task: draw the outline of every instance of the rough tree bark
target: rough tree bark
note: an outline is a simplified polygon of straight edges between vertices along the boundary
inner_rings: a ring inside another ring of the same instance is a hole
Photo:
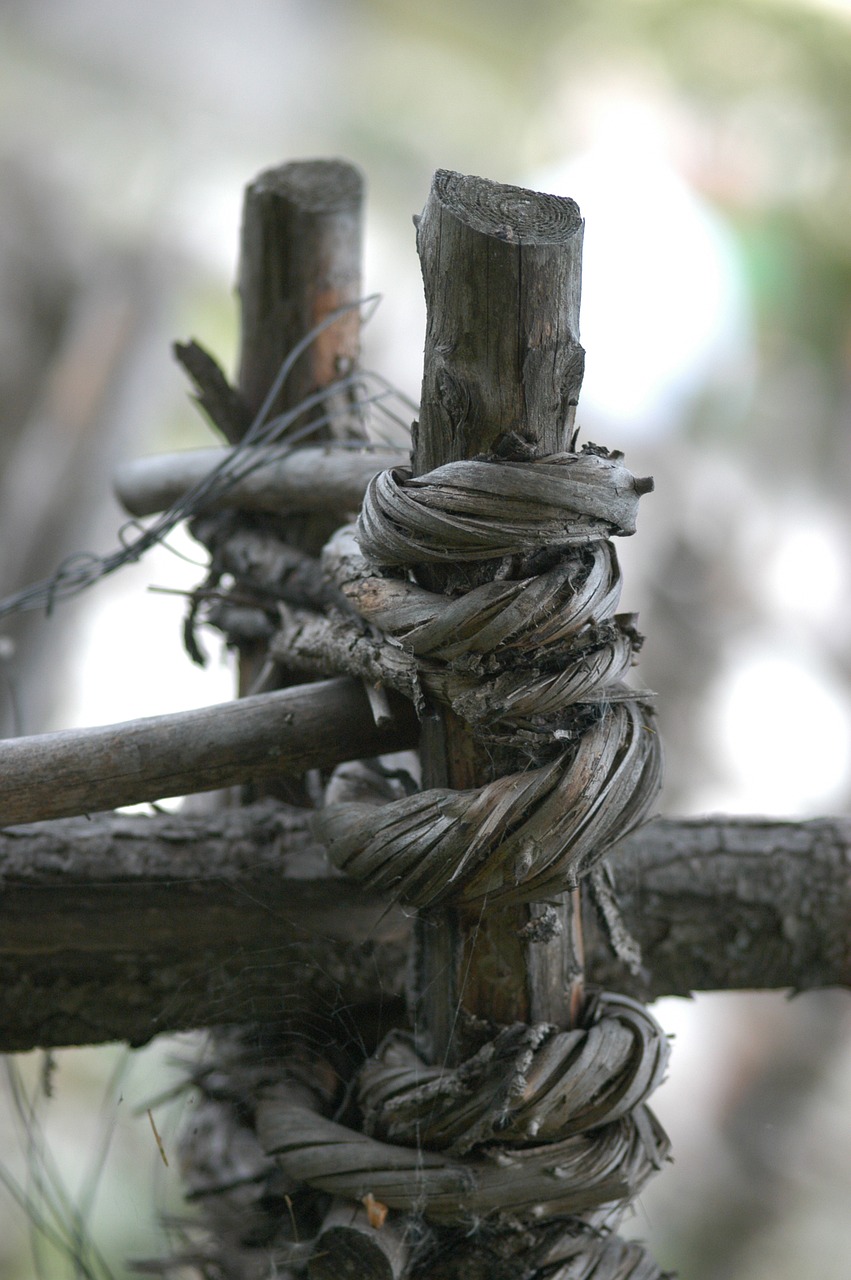
[[[331,874],[303,810],[265,803],[208,815],[100,815],[13,828],[0,835],[0,1051],[121,1040],[140,1045],[158,1034],[250,1017],[268,1025],[296,1025],[305,1008],[370,1011],[377,990],[388,1021],[401,1020],[412,925],[409,913]],[[616,848],[618,901],[626,927],[640,945],[643,965],[633,974],[615,957],[590,903],[585,904],[587,967],[601,986],[644,1000],[705,990],[851,988],[851,820],[824,819],[801,823],[732,818],[654,821]]]

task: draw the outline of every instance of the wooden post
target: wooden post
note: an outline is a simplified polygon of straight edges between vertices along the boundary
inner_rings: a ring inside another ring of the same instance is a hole
[[[416,234],[428,311],[420,419],[414,447],[414,473],[494,450],[509,432],[520,434],[542,454],[560,452],[569,446],[584,368],[584,352],[578,340],[583,223],[575,201],[438,170]]]
[[[115,807],[234,786],[280,774],[297,777],[309,768],[329,768],[362,755],[407,749],[415,741],[416,721],[410,703],[390,693],[391,716],[377,725],[361,682],[344,677],[270,692],[213,706],[80,730],[67,730],[6,740],[0,744],[0,827],[100,811]]]
[[[318,160],[292,163],[263,172],[247,187],[244,200],[238,286],[241,308],[241,338],[238,381],[239,392],[252,417],[261,409],[285,358],[307,335],[340,308],[352,307],[313,340],[296,362],[269,411],[269,418],[293,410],[309,396],[331,385],[354,368],[359,350],[360,315],[356,306],[360,293],[362,177],[354,167],[343,162]],[[285,521],[286,542],[315,555],[339,521],[313,515],[295,515]],[[264,655],[246,646],[241,656],[240,694],[253,689]],[[332,437],[331,428],[319,429],[311,442]],[[318,405],[299,425],[322,412]]]
[[[347,412],[355,398],[338,384],[355,369],[359,350],[362,180],[353,166],[333,160],[293,163],[260,175],[247,189],[244,206],[239,281],[242,312],[239,390],[252,415],[265,405],[283,360],[312,334],[266,413],[270,418],[295,409],[318,392],[328,392],[315,408],[299,416],[296,427],[330,413],[331,421],[314,432],[310,444],[323,439],[363,437]],[[347,1215],[341,1220],[333,1204],[322,1227],[321,1244],[309,1266],[310,1277],[332,1275],[395,1276],[401,1270],[404,1248],[385,1250],[392,1228],[382,1237],[372,1230],[368,1216]],[[340,523],[339,510],[327,508],[267,519],[288,546],[315,557]],[[239,693],[251,693],[270,670],[269,651],[263,643],[241,645]],[[303,780],[281,779],[264,792],[307,807],[311,801]],[[274,655],[274,681],[280,687],[303,679],[280,652]],[[316,1074],[321,1078],[323,1063],[317,1057]],[[342,312],[331,324],[322,325],[337,312]]]
[[[241,341],[238,389],[252,417],[259,411],[275,381],[285,357],[319,325],[340,308],[351,307],[318,335],[298,358],[268,413],[270,417],[293,410],[309,396],[333,384],[354,369],[359,349],[360,313],[356,305],[361,291],[361,231],[362,179],[355,167],[340,161],[315,160],[291,163],[262,173],[245,189],[238,286],[241,306]],[[286,543],[315,556],[339,522],[338,514],[315,513],[296,514],[278,522]],[[240,645],[239,696],[260,689],[268,668],[266,646],[257,642]],[[293,803],[308,803],[302,782],[289,779],[264,790]],[[274,683],[278,687],[300,682],[301,677],[277,664]],[[311,443],[334,436],[332,427],[319,428]],[[319,405],[297,425],[323,412]]]
[[[262,173],[247,189],[244,203],[239,280],[241,308],[241,348],[238,379],[240,392],[252,414],[260,408],[285,356],[315,327],[338,309],[359,301],[361,286],[361,226],[362,176],[346,162],[320,160],[291,163]],[[272,415],[287,411],[352,369],[358,357],[360,318],[356,306],[318,336],[300,358],[272,408]]]
[[[543,456],[569,449],[585,357],[578,340],[583,223],[574,201],[439,170],[418,226],[417,243],[422,265],[427,311],[421,417],[414,435],[413,470],[418,475],[442,464],[487,453],[517,456],[518,447]],[[482,1024],[546,1021],[568,1026],[580,999],[582,964],[578,925],[547,941],[527,941],[538,907],[524,905],[505,909],[448,909],[424,917],[419,924],[421,1013],[436,1057],[456,1059],[470,1047],[469,1030]],[[427,725],[422,744],[424,785],[465,788],[491,780],[489,759],[473,731],[449,711],[436,710]],[[474,567],[439,567],[421,575],[429,589],[470,588],[481,580]],[[565,921],[573,921],[579,909],[563,894]]]

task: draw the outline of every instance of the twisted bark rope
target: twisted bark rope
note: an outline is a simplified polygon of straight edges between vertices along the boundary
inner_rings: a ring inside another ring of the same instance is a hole
[[[443,901],[533,901],[574,886],[608,848],[643,820],[660,783],[660,754],[648,707],[619,681],[633,660],[636,637],[631,618],[615,617],[621,583],[608,534],[634,531],[638,498],[649,482],[637,482],[617,461],[590,453],[564,455],[538,463],[453,463],[412,481],[402,470],[383,473],[370,484],[357,530],[364,561],[351,552],[336,555],[338,585],[369,623],[380,625],[395,643],[415,654],[422,684],[480,727],[496,743],[522,745],[540,767],[502,777],[475,791],[432,790],[385,806],[334,805],[320,812],[316,826],[336,866],[374,888],[424,909]],[[446,544],[456,559],[527,555],[545,557],[541,573],[523,571],[518,581],[490,581],[452,602],[403,579],[392,580],[389,594],[368,563],[410,568],[441,555]],[[570,549],[593,538],[599,545],[587,551]]]
[[[547,1024],[531,1027],[520,1024],[506,1028],[473,1057],[453,1071],[427,1066],[416,1052],[411,1036],[392,1033],[374,1060],[365,1067],[360,1076],[359,1097],[366,1131],[385,1140],[426,1146],[461,1156],[486,1142],[538,1143],[587,1131],[631,1113],[662,1081],[669,1055],[668,1045],[642,1005],[622,995],[598,994],[586,1013],[585,1028],[558,1033]]]
[[[530,766],[469,791],[434,789],[384,804],[327,804],[314,822],[334,864],[370,887],[424,910],[442,902],[534,902],[576,885],[612,845],[641,822],[659,789],[660,751],[646,699],[621,683],[639,642],[631,617],[616,616],[621,581],[609,536],[633,532],[638,499],[652,483],[634,479],[615,456],[590,447],[583,452],[521,462],[483,461],[451,463],[414,479],[402,468],[380,474],[370,483],[354,543],[350,531],[337,535],[323,555],[328,575],[365,622],[382,633],[372,647],[409,659],[383,668],[467,715],[498,763],[501,747],[523,748]],[[552,1259],[558,1277],[660,1275],[642,1252],[607,1237],[619,1214],[668,1155],[668,1140],[644,1102],[663,1077],[668,1054],[663,1032],[644,1009],[624,998],[604,994],[587,1005],[582,1026],[563,1033],[548,1025],[508,1027],[456,1070],[423,1063],[411,1039],[394,1033],[360,1072],[352,1129],[268,1090],[257,1108],[257,1131],[264,1148],[289,1176],[352,1201],[371,1195],[384,1205],[463,1232],[501,1211],[526,1224],[566,1214]],[[491,579],[454,598],[429,592],[413,580],[418,567],[445,560],[480,561]],[[363,636],[346,623],[354,656]]]
[[[569,748],[548,765],[503,777],[477,790],[433,789],[376,809],[371,805],[341,805],[321,812],[315,827],[336,866],[376,890],[423,909],[445,901],[500,903],[537,900],[575,886],[613,844],[640,823],[657,788],[658,755],[648,743],[653,738],[645,710],[627,702],[607,706],[584,732],[579,728]]]

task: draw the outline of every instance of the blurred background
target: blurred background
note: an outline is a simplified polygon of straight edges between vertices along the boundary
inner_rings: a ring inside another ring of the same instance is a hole
[[[582,338],[588,354],[581,437],[624,450],[634,471],[656,475],[637,538],[623,547],[627,608],[639,609],[646,637],[641,679],[656,691],[669,764],[661,813],[732,812],[797,817],[846,812],[851,796],[851,569],[847,494],[851,480],[851,2],[831,0],[307,0],[92,0],[4,0],[0,9],[0,594],[47,575],[69,554],[113,549],[124,518],[110,496],[110,475],[119,458],[212,442],[169,352],[170,341],[195,336],[233,371],[237,318],[233,292],[242,188],[261,169],[290,159],[340,156],[361,166],[367,181],[365,289],[385,296],[365,335],[365,361],[417,398],[425,318],[410,215],[421,209],[439,166],[576,197],[587,222]],[[851,1251],[851,1012],[846,992],[786,999],[781,993],[660,1002],[657,1015],[676,1037],[672,1070],[656,1107],[673,1138],[676,1164],[647,1189],[632,1229],[687,1280],[844,1279]],[[7,735],[131,718],[229,698],[233,676],[223,655],[199,671],[180,649],[181,600],[148,587],[189,588],[201,578],[198,548],[177,534],[144,561],[45,617],[31,614],[0,627],[0,732]],[[59,1053],[50,1084],[37,1054],[16,1062],[13,1082],[42,1100],[49,1155],[90,1218],[92,1235],[115,1276],[124,1276],[124,1259],[163,1252],[156,1215],[180,1210],[177,1162],[164,1166],[145,1110],[176,1078],[174,1041],[129,1056],[120,1047]],[[48,1246],[39,1272],[30,1256],[28,1216],[0,1186],[0,1277],[74,1275],[72,1263]],[[40,1143],[15,1138],[15,1114],[31,1104],[11,1088],[0,1135],[4,1174],[37,1205]],[[156,1113],[168,1150],[169,1120]]]

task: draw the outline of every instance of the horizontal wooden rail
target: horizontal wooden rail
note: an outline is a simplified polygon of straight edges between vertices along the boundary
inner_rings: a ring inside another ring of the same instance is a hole
[[[370,479],[378,473],[408,460],[407,452],[385,448],[359,448],[326,447],[301,447],[281,456],[280,449],[257,449],[240,453],[240,470],[245,473],[219,496],[204,503],[204,510],[226,507],[277,513],[311,511],[346,513],[358,510]],[[166,510],[214,470],[234,458],[234,450],[210,448],[149,457],[121,464],[114,478],[115,493],[130,514],[141,517]]]
[[[312,768],[327,768],[343,761],[415,747],[419,728],[410,702],[390,693],[392,718],[376,725],[363,684],[345,677],[257,695],[200,709],[80,730],[69,730],[0,741],[0,827],[95,812],[120,806],[250,783],[255,778],[281,773],[299,775]]]
[[[205,816],[108,814],[14,828],[0,834],[0,1051],[125,1039],[137,1045],[162,1032],[240,1021],[302,1026],[334,1018],[343,1037],[371,1005],[377,1017],[402,1021],[411,924],[408,914],[330,872],[311,833],[308,812],[269,802]],[[614,957],[592,912],[585,904],[589,980],[643,999],[721,989],[851,987],[851,820],[834,818],[798,824],[737,818],[655,821],[622,843],[613,857],[623,921],[642,949],[642,967],[632,975]]]

